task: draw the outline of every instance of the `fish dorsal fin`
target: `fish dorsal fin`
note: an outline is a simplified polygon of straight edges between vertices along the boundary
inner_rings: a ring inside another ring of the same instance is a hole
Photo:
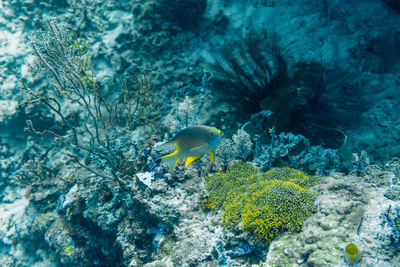
[[[175,143],[172,144],[177,148],[174,152],[173,152],[167,155],[162,156],[162,158],[169,157],[173,156],[179,153],[180,149],[179,145],[175,142]]]
[[[215,152],[214,151],[210,151],[209,153],[210,161],[212,164],[214,162],[215,154]]]
[[[185,163],[185,168],[192,163],[197,160],[201,158],[201,156],[188,156]]]

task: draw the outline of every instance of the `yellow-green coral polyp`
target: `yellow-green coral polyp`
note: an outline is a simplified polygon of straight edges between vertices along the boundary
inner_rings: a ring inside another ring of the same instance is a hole
[[[299,231],[306,217],[310,215],[313,209],[313,197],[306,188],[299,186],[292,182],[286,182],[278,180],[266,181],[251,185],[243,188],[245,193],[239,194],[231,201],[224,205],[223,224],[229,226],[241,221],[243,229],[248,231],[263,240],[270,241],[283,231]]]
[[[214,203],[219,203],[213,207],[218,208],[222,207],[223,211],[222,220],[223,225],[229,227],[234,227],[240,223],[243,229],[253,234],[261,240],[270,241],[284,231],[300,231],[304,220],[315,210],[314,200],[316,195],[309,191],[307,187],[316,183],[319,178],[310,176],[298,170],[289,168],[276,168],[261,174],[257,173],[256,169],[249,164],[241,162],[235,164],[225,173],[220,173],[206,178],[206,188],[208,192],[210,200]]]

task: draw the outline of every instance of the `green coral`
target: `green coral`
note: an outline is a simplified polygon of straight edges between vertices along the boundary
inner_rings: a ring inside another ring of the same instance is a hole
[[[205,186],[209,194],[208,199],[211,204],[211,208],[216,209],[220,209],[228,196],[232,188],[238,187],[247,183],[251,182],[252,178],[256,178],[258,172],[256,168],[250,164],[242,162],[237,162],[225,172],[220,172],[206,178]]]
[[[224,173],[220,173],[207,177],[205,185],[209,195],[209,200],[213,205],[214,209],[223,208],[222,225],[229,227],[234,227],[240,223],[243,229],[253,234],[262,240],[270,241],[283,231],[299,231],[307,217],[311,215],[315,209],[314,201],[317,195],[308,190],[309,187],[319,182],[320,178],[315,176],[311,176],[299,170],[290,168],[275,168],[263,173],[258,173],[256,168],[249,164],[243,162],[239,162],[235,164]]]
[[[260,175],[262,179],[260,180],[274,180],[289,181],[303,187],[310,187],[314,185],[315,185],[321,181],[321,177],[317,176],[311,176],[297,169],[295,169],[287,167],[282,167],[284,168],[274,168],[266,172],[260,174]]]
[[[68,256],[72,256],[74,254],[74,250],[72,246],[68,245],[64,248],[64,254]]]

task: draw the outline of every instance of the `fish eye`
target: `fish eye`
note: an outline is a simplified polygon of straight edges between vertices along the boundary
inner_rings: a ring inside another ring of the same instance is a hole
[[[213,136],[213,133],[211,132],[210,131],[209,136]]]

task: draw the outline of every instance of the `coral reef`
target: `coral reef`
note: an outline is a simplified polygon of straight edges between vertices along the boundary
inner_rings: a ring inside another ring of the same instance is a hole
[[[269,129],[270,141],[268,145],[260,145],[261,147],[260,151],[254,157],[253,162],[257,164],[261,170],[266,170],[274,166],[283,166],[288,165],[295,168],[301,168],[309,172],[313,173],[328,174],[341,169],[341,160],[336,150],[331,149],[320,146],[311,146],[310,141],[302,135],[296,135],[292,133],[281,133],[277,135],[274,129]]]
[[[257,170],[248,163],[238,162],[229,168],[225,173],[221,173],[207,177],[205,185],[209,195],[208,200],[211,204],[211,208],[217,209],[222,207],[223,211],[222,220],[223,225],[233,227],[240,223],[243,229],[253,234],[262,240],[269,241],[273,240],[277,235],[284,231],[299,231],[306,218],[310,216],[315,208],[314,204],[315,194],[309,192],[307,188],[317,183],[319,178],[310,176],[298,170],[287,168],[275,168],[264,173],[259,174]]]
[[[218,158],[217,160],[222,162],[223,166],[226,168],[232,159],[240,159],[244,161],[248,159],[254,150],[253,143],[251,139],[249,134],[245,131],[240,128],[232,137],[232,139],[224,138],[221,143],[217,149],[217,154]]]
[[[351,242],[355,243],[362,253],[358,263],[364,265],[394,266],[398,259],[396,255],[398,239],[398,230],[395,222],[399,212],[397,203],[383,196],[385,187],[377,187],[377,183],[382,183],[391,186],[394,174],[388,165],[388,170],[370,169],[368,170],[364,181],[356,176],[349,176],[337,175],[327,178],[312,189],[322,192],[317,200],[317,214],[309,218],[303,225],[302,232],[293,234],[285,233],[272,241],[266,262],[267,266],[301,264],[324,265],[345,265],[345,248]]]
[[[313,195],[308,193],[307,189],[297,185],[292,182],[285,182],[276,180],[261,182],[242,187],[243,193],[239,194],[234,194],[230,193],[227,198],[227,202],[224,206],[223,224],[227,226],[231,226],[236,224],[241,221],[243,229],[252,233],[262,240],[271,241],[283,231],[300,231],[303,223],[307,217],[311,215],[314,208],[313,203],[315,199]]]
[[[189,30],[200,24],[206,8],[207,2],[206,0],[201,0],[199,1],[193,0],[178,2],[171,2],[167,0],[162,0],[157,2],[155,9],[155,12],[158,13],[161,19],[172,24],[172,30],[176,32],[180,30],[180,29]],[[178,29],[173,29],[173,27],[178,27]]]
[[[397,1],[266,1],[262,0],[168,1],[164,0],[126,1],[78,1],[72,0],[52,1],[0,1],[0,201],[0,266],[7,266],[296,266],[345,266],[353,261],[362,266],[397,266],[399,261],[400,212],[399,121],[399,33],[395,26],[400,24]],[[197,123],[218,127],[224,135],[213,164],[205,159],[169,174],[159,163],[160,152],[156,148],[179,130]]]

